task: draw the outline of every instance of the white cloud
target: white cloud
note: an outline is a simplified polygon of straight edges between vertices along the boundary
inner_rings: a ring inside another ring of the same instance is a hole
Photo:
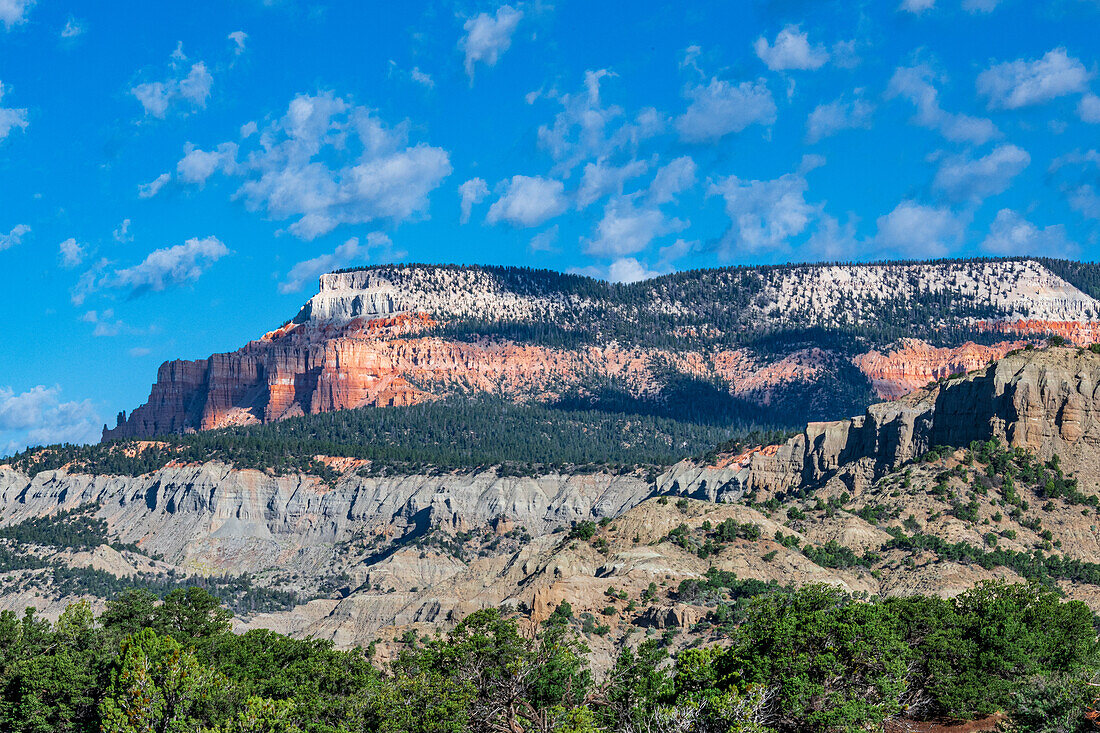
[[[472,81],[476,64],[481,63],[491,67],[496,65],[500,57],[510,47],[512,36],[523,16],[523,12],[503,4],[496,12],[495,16],[487,13],[481,13],[466,20],[463,27],[467,34],[459,41],[459,47],[465,53],[465,71]]]
[[[238,148],[237,143],[227,142],[221,144],[213,151],[207,152],[197,148],[189,143],[185,146],[185,156],[177,163],[177,174],[182,182],[190,184],[204,185],[210,176],[219,171],[230,175],[235,171]]]
[[[240,161],[232,163],[238,151],[232,142],[219,145],[215,171],[245,179],[233,197],[242,199],[249,210],[263,212],[275,220],[295,219],[287,229],[298,238],[311,240],[345,224],[363,224],[384,219],[397,224],[424,215],[428,210],[429,196],[453,170],[446,150],[422,143],[409,145],[407,122],[393,127],[386,126],[370,109],[350,103],[328,91],[317,95],[298,95],[290,102],[286,114],[260,131],[255,150],[243,149]],[[186,166],[197,183],[210,168],[209,159],[193,168]],[[158,178],[149,195],[165,184]]]
[[[666,265],[687,255],[698,251],[701,243],[697,240],[686,240],[681,238],[670,244],[660,248],[659,251],[660,262]]]
[[[133,236],[130,231],[132,221],[126,217],[113,232],[113,238],[120,243],[127,243],[133,241]]]
[[[470,218],[473,206],[481,202],[489,193],[489,189],[485,180],[479,177],[475,177],[466,181],[458,186],[458,190],[460,197],[460,205],[461,209],[460,222],[464,224],[468,222]]]
[[[597,265],[569,268],[569,273],[612,282],[634,282],[658,276],[665,273],[655,270],[650,270],[646,265],[631,257],[632,258],[619,258],[606,267]]]
[[[831,136],[843,130],[860,128],[869,130],[874,109],[874,105],[859,98],[849,101],[841,98],[829,103],[818,105],[809,115],[806,126],[806,142],[814,143]]]
[[[689,189],[695,185],[697,167],[693,159],[688,156],[681,156],[671,161],[657,171],[647,193],[651,203],[661,204],[673,201],[678,194]]]
[[[1035,255],[1061,257],[1070,257],[1077,254],[1077,246],[1067,237],[1064,225],[1051,225],[1041,229],[1011,209],[1001,209],[992,224],[989,233],[981,245],[983,250],[991,254],[1002,256]]]
[[[240,126],[239,131],[239,135],[241,139],[247,139],[258,132],[258,124],[254,121],[250,121]]]
[[[229,253],[228,248],[214,236],[201,239],[193,238],[180,245],[154,250],[140,264],[116,271],[100,280],[99,287],[103,287],[129,290],[131,295],[139,295],[148,291],[161,291],[171,286],[180,285],[197,280],[210,265]]]
[[[1014,109],[1048,102],[1060,96],[1086,91],[1090,75],[1080,61],[1068,55],[1065,48],[1058,48],[1048,52],[1040,59],[1032,60],[1020,59],[995,65],[979,74],[976,81],[978,93],[988,98],[988,106],[992,109]]]
[[[70,237],[60,243],[59,250],[62,266],[66,268],[72,268],[80,265],[83,261],[85,253],[84,249],[75,239]]]
[[[1100,96],[1091,93],[1083,96],[1078,105],[1078,113],[1083,122],[1096,124],[1100,124]]]
[[[6,30],[10,31],[12,27],[19,25],[26,22],[28,12],[35,5],[35,0],[0,0],[0,23],[4,24]]]
[[[238,56],[244,53],[246,49],[246,42],[249,35],[243,31],[239,30],[230,33],[227,37],[230,40],[234,42],[234,54]]]
[[[129,349],[128,353],[131,357],[135,358],[139,358],[147,356],[151,353],[151,349],[144,347],[134,347]]]
[[[15,226],[6,234],[0,234],[0,252],[20,244],[22,239],[31,229],[28,225],[20,224]]]
[[[350,238],[336,248],[333,252],[297,263],[289,271],[284,281],[279,284],[279,292],[284,293],[299,292],[303,287],[315,285],[318,277],[323,274],[355,264],[361,264],[366,261],[372,248],[389,247],[392,243],[389,237],[382,233],[375,232],[367,235],[365,244],[360,244],[359,238],[355,237]]]
[[[529,243],[529,250],[532,252],[552,252],[556,250],[554,246],[559,234],[559,227],[555,224],[548,229],[533,236]]]
[[[834,261],[838,260],[849,261],[855,258],[857,254],[862,248],[863,244],[857,236],[855,220],[851,217],[842,225],[835,217],[825,214],[821,218],[817,227],[807,242],[807,249],[816,259]]]
[[[608,202],[604,210],[604,214],[597,226],[595,238],[585,242],[585,253],[596,256],[617,257],[637,253],[647,248],[655,238],[683,228],[685,224],[678,220],[668,220],[659,209],[651,207],[636,208],[630,197],[618,197]]]
[[[1085,217],[1091,219],[1100,219],[1100,194],[1094,186],[1090,184],[1083,184],[1068,192],[1068,201],[1072,209],[1076,210]]]
[[[70,15],[60,34],[63,39],[70,39],[78,37],[85,33],[86,29],[83,23]]]
[[[608,277],[609,281],[628,283],[649,279],[658,276],[663,273],[649,269],[635,258],[620,258],[611,263],[608,268]]]
[[[1024,150],[1012,144],[1005,144],[997,147],[984,157],[973,159],[966,155],[949,157],[943,161],[933,181],[933,187],[942,192],[951,200],[977,202],[1007,190],[1013,178],[1023,171],[1030,163],[1030,155]]]
[[[787,25],[776,37],[774,45],[770,44],[764,36],[760,36],[755,42],[753,47],[758,57],[773,71],[794,70],[817,70],[829,60],[829,52],[821,45],[810,45],[808,38],[808,34],[801,32],[798,25]]]
[[[1001,0],[963,0],[962,5],[963,9],[972,14],[981,13],[991,13],[997,6]]]
[[[918,15],[919,15],[933,8],[935,4],[935,0],[903,0],[898,10],[909,12]]]
[[[561,181],[535,176],[514,175],[505,186],[505,191],[490,207],[486,220],[490,225],[503,221],[522,228],[536,226],[563,213],[567,207],[567,202],[564,192],[564,185]]]
[[[56,386],[50,388],[40,385],[18,395],[12,387],[0,387],[0,447],[4,454],[13,454],[29,446],[59,443],[90,443],[99,440],[102,422],[89,400],[60,402],[61,388]]]
[[[0,143],[10,134],[13,129],[17,128],[25,130],[28,126],[28,110],[25,108],[8,108],[0,107]],[[0,81],[0,101],[2,101],[5,94],[4,84]]]
[[[771,180],[744,180],[732,175],[711,184],[709,195],[722,195],[725,201],[725,209],[731,220],[730,228],[722,242],[722,255],[729,258],[735,245],[751,251],[777,247],[805,231],[812,219],[818,215],[821,207],[809,204],[804,197],[808,185],[803,173],[793,173]]]
[[[878,218],[876,244],[903,257],[916,259],[946,256],[961,239],[964,233],[964,226],[950,209],[922,205],[908,199],[898,204],[893,211]]]
[[[690,86],[685,89],[684,96],[691,101],[687,110],[677,119],[675,124],[682,140],[692,143],[713,142],[731,133],[739,132],[753,124],[771,125],[776,119],[776,106],[765,81],[761,78],[755,82],[744,82],[737,86],[713,77],[709,84]]]
[[[150,198],[154,196],[170,181],[171,177],[169,173],[163,173],[151,182],[144,184],[140,184],[138,188],[138,194],[139,198]]]
[[[145,115],[162,119],[166,117],[169,107],[179,99],[189,103],[192,108],[200,109],[205,108],[213,83],[213,78],[203,61],[192,64],[184,77],[177,73],[162,81],[145,82],[134,86],[129,92],[141,103]],[[183,55],[181,42],[172,56],[174,68],[182,66],[187,57]]]
[[[938,131],[945,138],[953,142],[966,142],[981,145],[1000,134],[995,125],[987,119],[946,112],[939,106],[938,91],[932,83],[936,78],[931,68],[924,64],[913,67],[902,67],[895,70],[888,87],[887,96],[891,98],[902,97],[916,106],[916,113],[912,120],[913,124]]]
[[[410,73],[410,77],[417,83],[429,89],[434,88],[435,83],[432,77],[428,73],[424,72],[417,67],[413,67]]]
[[[603,161],[585,164],[580,186],[577,192],[577,209],[583,209],[607,195],[615,193],[621,194],[626,181],[641,175],[646,172],[648,165],[645,161],[634,160],[621,166],[608,165]]]
[[[539,147],[547,151],[556,162],[555,173],[567,176],[580,163],[589,159],[607,159],[622,151],[633,153],[641,141],[653,137],[665,129],[666,119],[653,108],[644,108],[628,121],[623,109],[616,105],[605,105],[601,102],[600,91],[601,80],[615,76],[605,69],[585,71],[583,92],[562,94],[552,91],[544,96],[558,100],[563,109],[556,114],[553,125],[540,125],[537,135]]]

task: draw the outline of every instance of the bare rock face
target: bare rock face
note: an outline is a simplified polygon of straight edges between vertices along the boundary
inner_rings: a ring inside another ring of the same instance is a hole
[[[322,275],[319,291],[289,323],[238,350],[193,361],[169,361],[161,366],[147,402],[104,432],[103,439],[138,438],[281,420],[293,416],[366,406],[407,406],[444,396],[489,393],[514,399],[545,401],[610,383],[637,397],[660,397],[669,367],[683,376],[723,386],[733,398],[794,418],[839,416],[863,409],[872,394],[892,400],[936,379],[970,371],[1022,344],[1021,337],[1037,339],[1050,332],[1064,333],[1076,343],[1091,343],[1100,328],[1100,304],[1034,261],[897,265],[797,266],[748,273],[718,269],[698,275],[704,289],[656,280],[636,285],[640,297],[622,301],[590,282],[518,269],[394,266]],[[986,347],[968,343],[936,348],[916,339],[905,339],[892,347],[852,354],[850,349],[794,343],[776,348],[732,347],[731,333],[846,328],[880,324],[886,306],[903,313],[911,300],[931,295],[949,297],[953,305],[940,324],[1005,334],[1004,341]],[[586,346],[559,348],[492,335],[494,324],[514,324],[520,330],[580,333]],[[643,336],[655,330],[682,338],[690,347],[657,347]],[[458,325],[468,330],[470,338],[443,337],[441,328]]]
[[[860,417],[825,423],[810,423],[803,432],[772,451],[755,451],[728,482],[726,490],[781,491],[790,487],[819,485],[837,478],[856,491],[890,470],[941,445],[964,446],[975,440],[999,439],[1011,447],[1030,449],[1045,461],[1058,454],[1066,468],[1095,484],[1100,456],[1100,355],[1078,348],[1051,348],[1020,351],[970,374],[944,381],[892,402],[874,404]]]

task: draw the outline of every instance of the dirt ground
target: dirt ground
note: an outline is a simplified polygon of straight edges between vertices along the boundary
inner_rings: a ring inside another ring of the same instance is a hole
[[[1006,718],[1003,714],[997,714],[986,718],[970,721],[923,722],[904,720],[894,721],[886,726],[887,733],[972,733],[996,731],[1000,723],[1004,722]]]

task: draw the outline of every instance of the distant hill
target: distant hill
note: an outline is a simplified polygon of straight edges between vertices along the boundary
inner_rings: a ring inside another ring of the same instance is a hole
[[[1077,343],[1093,343],[1100,327],[1100,267],[1046,258],[720,268],[682,272],[630,284],[617,284],[549,271],[507,267],[400,265],[377,266],[322,275],[319,290],[291,321],[237,351],[194,361],[170,361],[161,366],[147,403],[104,431],[104,439],[146,437],[278,421],[291,417],[365,406],[404,407],[444,398],[490,396],[510,400],[697,421],[786,426],[855,414],[878,397],[895,398],[937,378],[973,369],[1052,332]]]

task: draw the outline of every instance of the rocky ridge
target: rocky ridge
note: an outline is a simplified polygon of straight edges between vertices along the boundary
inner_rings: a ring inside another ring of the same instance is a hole
[[[590,398],[608,385],[635,399],[659,406],[679,379],[717,385],[751,418],[764,405],[773,421],[790,424],[857,413],[875,396],[893,399],[939,377],[968,371],[1053,330],[1084,344],[1095,334],[1100,303],[1035,261],[1026,260],[884,265],[804,266],[699,271],[619,287],[575,276],[510,268],[387,266],[321,276],[319,293],[310,299],[293,321],[236,351],[191,361],[168,361],[160,367],[148,401],[104,431],[104,440],[161,435],[275,421],[299,415],[366,406],[404,406],[452,395],[494,394],[521,401],[553,402],[564,397]]]
[[[676,465],[654,478],[636,473],[499,477],[493,471],[369,479],[349,468],[333,486],[307,475],[275,476],[215,464],[175,465],[139,477],[93,476],[46,470],[32,477],[0,466],[0,526],[94,502],[113,535],[187,574],[253,573],[260,582],[309,594],[322,576],[344,584],[339,594],[308,601],[290,611],[259,614],[240,623],[335,640],[342,645],[366,643],[397,628],[445,626],[475,609],[504,604],[536,624],[562,600],[609,623],[611,633],[590,640],[605,656],[631,627],[691,626],[709,613],[706,606],[679,595],[680,582],[702,576],[709,568],[781,583],[825,582],[868,593],[957,593],[985,577],[1021,578],[1019,567],[980,564],[891,544],[895,532],[922,533],[973,548],[999,547],[1029,557],[1032,549],[1057,549],[1078,563],[1100,563],[1096,500],[1100,435],[1100,354],[1076,348],[1024,349],[971,373],[939,381],[899,400],[873,405],[857,418],[809,425],[786,443]],[[972,441],[992,440],[1023,451],[1043,473],[1008,490],[1006,483],[964,449]],[[5,580],[5,605],[29,603],[54,611],[61,600],[27,594],[25,583]],[[1100,610],[1100,586],[1066,576],[1056,578],[1066,591]],[[1074,493],[1058,497],[1042,484],[1056,469],[1076,477]],[[757,528],[756,536],[724,535],[704,555],[702,551],[724,521]],[[853,553],[838,565],[815,554],[831,544]],[[68,558],[73,565],[122,561],[101,552]],[[631,611],[614,600],[615,613],[605,614],[612,589],[637,602]],[[928,460],[921,458],[940,445],[956,446]],[[569,530],[593,522],[588,533]]]

